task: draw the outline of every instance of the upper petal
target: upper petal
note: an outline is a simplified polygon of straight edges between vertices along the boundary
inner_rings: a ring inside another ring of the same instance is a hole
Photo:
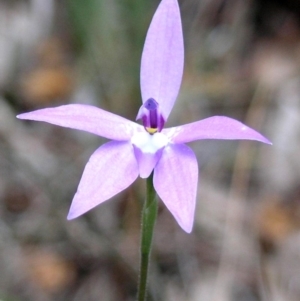
[[[172,128],[167,129],[163,131],[169,138],[173,143],[186,143],[192,141],[204,139],[208,139],[245,140],[254,140],[269,144],[273,144],[269,140],[251,128],[238,121],[228,117],[220,116],[214,116],[199,121],[184,125]]]
[[[184,59],[184,53],[182,29],[180,13],[177,0],[162,0],[158,8],[155,13],[147,33],[146,39],[142,55],[141,66],[141,74],[140,76],[142,99],[144,103],[150,98],[154,98],[160,105],[165,119],[167,119],[173,106],[179,91],[182,78]]]
[[[61,126],[86,131],[109,139],[118,140],[126,140],[130,139],[134,131],[138,129],[143,129],[140,125],[114,114],[93,106],[78,104],[72,104],[68,105],[65,105],[53,108],[40,109],[35,111],[18,115],[17,118],[38,121],[42,121]]]
[[[134,182],[138,175],[138,168],[136,160],[134,156],[132,145],[128,142],[111,141],[103,145],[94,152],[90,158],[85,168],[76,193],[73,199],[71,207],[68,215],[68,219],[72,219],[81,215],[112,197],[126,188]]]
[[[190,233],[193,226],[198,178],[198,166],[196,157],[193,151],[186,145],[181,144],[179,145],[170,145],[164,148],[162,156],[154,170],[154,186],[159,196],[180,225],[186,232]]]

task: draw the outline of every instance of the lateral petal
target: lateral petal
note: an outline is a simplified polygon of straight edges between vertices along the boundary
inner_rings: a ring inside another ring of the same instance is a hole
[[[132,146],[129,142],[112,141],[103,145],[94,152],[90,158],[85,168],[76,193],[73,199],[71,207],[68,215],[68,219],[72,219],[81,215],[114,196],[126,188],[134,182],[138,175],[138,168]]]
[[[183,230],[189,233],[191,232],[193,226],[196,200],[196,196],[198,181],[198,166],[196,157],[193,151],[187,146],[183,144],[177,145],[168,145],[164,150],[161,158],[154,170],[154,186],[159,196],[165,204]]]
[[[18,115],[17,118],[30,120],[41,121],[64,127],[86,131],[109,139],[118,140],[129,140],[136,130],[143,130],[143,127],[131,121],[117,115],[93,106],[80,104],[71,104],[69,105],[65,105],[53,108],[46,108]]]
[[[140,79],[142,99],[145,103],[149,98],[154,98],[160,105],[164,118],[167,119],[177,97],[181,83],[183,70],[184,58],[184,53],[182,29],[180,12],[177,0],[162,0],[155,13],[147,33],[141,60],[141,70]]]
[[[163,133],[168,136],[170,140],[174,143],[185,143],[197,140],[208,139],[240,140],[254,140],[262,142],[268,144],[272,144],[269,140],[256,131],[240,122],[234,119],[228,117],[222,116],[214,116],[199,121],[172,128],[166,129]]]

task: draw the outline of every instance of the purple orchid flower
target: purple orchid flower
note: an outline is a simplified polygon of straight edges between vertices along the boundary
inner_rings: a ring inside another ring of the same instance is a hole
[[[220,116],[216,116],[188,124],[166,129],[164,127],[178,94],[183,74],[184,54],[182,28],[179,8],[177,0],[162,0],[153,18],[146,37],[141,62],[141,91],[143,103],[136,118],[142,120],[143,126],[114,114],[93,106],[78,104],[65,105],[54,108],[48,108],[18,115],[19,119],[42,121],[61,126],[86,131],[113,140],[104,144],[95,151],[90,158],[85,168],[67,218],[72,219],[77,217],[116,195],[134,182],[138,176],[146,178],[154,171],[153,181],[156,192],[170,211],[182,229],[189,233],[192,229],[194,217],[198,179],[198,166],[195,154],[185,143],[192,141],[204,139],[239,139],[256,140],[264,143],[271,144],[267,139],[257,132],[243,124],[231,118]]]

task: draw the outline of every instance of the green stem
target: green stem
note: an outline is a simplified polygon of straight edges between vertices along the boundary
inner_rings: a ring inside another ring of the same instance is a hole
[[[148,271],[152,240],[154,227],[157,215],[157,203],[155,190],[153,184],[153,172],[147,180],[147,194],[145,203],[143,207],[142,216],[141,242],[140,267],[139,281],[138,288],[138,301],[146,301],[146,292]]]

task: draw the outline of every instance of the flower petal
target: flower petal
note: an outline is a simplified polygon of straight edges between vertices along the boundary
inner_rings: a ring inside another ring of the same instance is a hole
[[[161,158],[154,170],[154,186],[159,196],[173,215],[179,224],[186,232],[190,233],[192,229],[193,225],[196,200],[196,196],[198,179],[198,166],[196,157],[193,151],[187,146],[183,144],[178,145],[170,145],[165,148]]]
[[[180,12],[177,0],[163,0],[156,11],[149,28],[144,46],[141,63],[141,74],[140,76],[142,99],[145,103],[149,98],[153,98],[160,104],[164,118],[167,119],[177,97],[182,78],[184,59],[184,54],[183,39]]]
[[[228,117],[220,116],[214,116],[199,121],[184,125],[164,130],[163,133],[168,136],[170,140],[174,143],[186,143],[192,141],[198,140],[207,139],[244,140],[254,140],[269,144],[273,144],[269,140],[251,128],[238,121]]]
[[[136,159],[138,163],[139,170],[139,174],[141,178],[148,178],[159,160],[161,156],[162,150],[162,149],[157,151],[156,153],[143,153],[142,150],[135,146],[134,147],[134,151]]]
[[[161,133],[156,133],[152,135],[145,131],[143,132],[137,133],[132,137],[131,142],[134,147],[134,151],[137,162],[138,162],[140,177],[145,178],[149,177],[149,176],[153,170],[161,156],[163,149],[169,142],[166,136]]]
[[[98,205],[109,199],[126,188],[134,182],[138,175],[138,168],[131,143],[126,142],[112,141],[103,145],[94,152],[90,158],[85,168],[76,193],[73,199],[71,207],[68,215],[68,219],[73,219],[83,214]]]
[[[143,127],[133,122],[114,114],[93,106],[78,104],[71,104],[69,105],[65,105],[53,108],[42,109],[31,112],[18,115],[17,118],[38,121],[42,121],[61,126],[86,131],[109,139],[118,140],[126,140],[130,139],[134,131],[141,129],[143,130]]]

